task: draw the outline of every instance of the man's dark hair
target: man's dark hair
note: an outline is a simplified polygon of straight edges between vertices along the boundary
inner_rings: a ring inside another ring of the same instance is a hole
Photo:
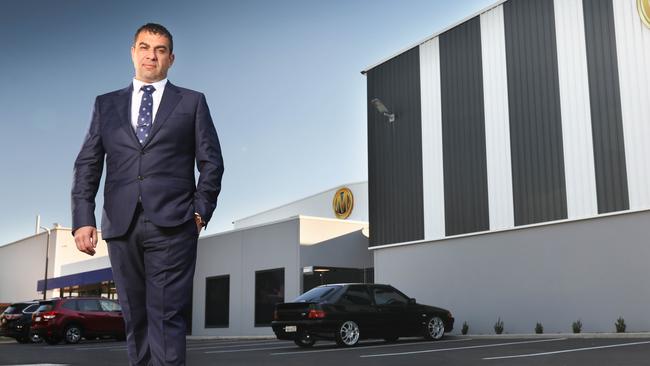
[[[137,40],[138,35],[142,32],[145,31],[156,34],[164,36],[169,39],[170,53],[174,52],[173,51],[173,38],[170,32],[163,26],[159,24],[153,23],[147,23],[139,28],[136,32],[134,38],[134,45]]]

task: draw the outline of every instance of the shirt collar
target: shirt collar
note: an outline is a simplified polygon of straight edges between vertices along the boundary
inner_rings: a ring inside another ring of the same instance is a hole
[[[168,81],[168,79],[166,78],[162,80],[152,83],[146,83],[137,79],[133,78],[133,89],[136,93],[141,91],[140,90],[143,85],[152,85],[155,89],[157,91],[163,91]]]

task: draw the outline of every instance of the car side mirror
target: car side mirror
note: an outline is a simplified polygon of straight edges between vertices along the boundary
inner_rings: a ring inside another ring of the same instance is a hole
[[[410,298],[408,302],[410,304],[416,304],[416,299],[414,298]]]

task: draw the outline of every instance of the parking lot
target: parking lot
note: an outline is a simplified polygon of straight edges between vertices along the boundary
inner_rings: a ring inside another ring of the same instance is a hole
[[[379,341],[366,341],[354,348],[337,348],[333,342],[318,342],[312,349],[300,349],[291,342],[272,339],[225,340],[188,340],[188,347],[187,365],[350,365],[392,365],[396,364],[413,365],[640,365],[648,364],[650,357],[650,338],[573,338],[564,336],[526,337],[506,337],[480,338],[450,336],[441,341],[433,342],[416,339],[403,339],[394,343]],[[69,365],[127,365],[125,342],[103,341],[87,341],[74,345],[19,344],[9,341],[0,341],[0,366],[42,364]]]

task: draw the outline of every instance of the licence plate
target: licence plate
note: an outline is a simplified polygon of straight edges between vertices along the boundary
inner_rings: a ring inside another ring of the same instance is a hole
[[[33,320],[37,322],[41,320],[41,317],[37,317]]]
[[[296,332],[297,332],[297,326],[285,326],[285,332],[289,333]]]

